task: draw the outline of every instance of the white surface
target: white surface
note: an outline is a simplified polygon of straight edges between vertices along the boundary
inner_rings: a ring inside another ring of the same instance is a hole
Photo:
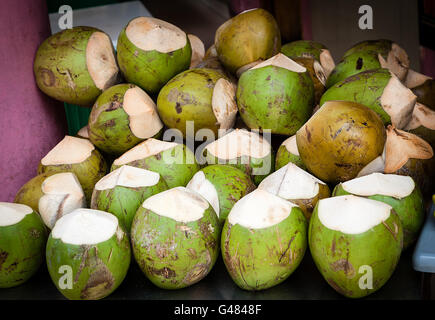
[[[33,209],[26,205],[21,204],[4,202],[0,202],[0,227],[7,226],[15,224],[19,222],[27,215],[33,213]]]
[[[218,217],[220,212],[219,201],[218,194],[216,189],[212,183],[208,180],[207,180],[203,171],[198,171],[189,182],[186,187],[186,188],[194,191],[198,193],[206,199],[210,203]]]
[[[140,1],[131,1],[122,3],[79,9],[73,10],[73,27],[80,26],[88,26],[97,28],[109,34],[115,48],[117,43],[118,36],[120,32],[131,19],[141,16],[151,16],[150,12],[148,11]],[[57,22],[62,15],[58,13],[51,13],[49,16],[51,30],[53,34],[61,31]]]

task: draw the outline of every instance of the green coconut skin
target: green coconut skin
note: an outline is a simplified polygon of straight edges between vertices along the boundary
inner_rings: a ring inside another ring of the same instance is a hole
[[[201,169],[208,181],[213,184],[217,192],[219,200],[219,206],[220,210],[219,215],[220,224],[223,225],[229,213],[236,202],[249,193],[253,191],[256,187],[249,175],[234,167],[227,165],[221,165],[217,164],[215,165],[211,165]]]
[[[253,62],[260,60],[266,60],[279,52],[281,47],[281,39],[279,27],[273,16],[264,9],[255,9],[243,12],[232,18],[219,27],[215,36],[215,46],[218,57],[221,62],[231,73],[235,73],[239,68]]]
[[[310,58],[320,62],[320,55],[323,49],[328,49],[324,45],[318,42],[306,40],[297,40],[299,41],[294,41],[286,44],[281,47],[281,53],[292,59],[295,58]]]
[[[278,149],[276,154],[275,163],[275,171],[281,168],[289,163],[293,163],[299,167],[304,170],[307,170],[300,156],[291,153],[287,150],[286,146],[282,144]]]
[[[34,62],[34,72],[37,85],[41,91],[53,98],[68,103],[88,107],[92,105],[103,90],[97,88],[87,69],[86,58],[86,48],[89,39],[94,32],[104,32],[92,27],[79,26],[71,29],[66,29],[51,36],[42,43],[37,50]]]
[[[88,126],[89,136],[90,141],[98,148],[105,153],[113,155],[120,155],[147,138],[137,138],[131,130],[129,124],[129,116],[123,109],[124,96],[127,90],[136,87],[134,84],[118,84],[107,89],[99,96],[94,105],[90,114]],[[162,129],[152,137],[157,138],[161,137]]]
[[[239,80],[237,90],[237,104],[242,119],[250,129],[269,129],[275,134],[292,135],[308,120],[311,115],[313,110],[314,94],[314,89],[312,80],[307,72],[301,73],[294,72],[284,68],[273,66],[268,66],[260,68],[252,69],[243,73]]]
[[[428,79],[422,84],[418,86],[411,89],[413,92],[417,97],[417,102],[423,104],[433,110],[435,110],[435,80],[433,79]]]
[[[39,199],[44,195],[41,188],[42,184],[44,180],[55,173],[49,172],[51,173],[46,173],[38,175],[34,177],[27,182],[20,188],[15,197],[14,203],[18,203],[30,206],[35,212],[39,212]]]
[[[218,134],[219,124],[213,112],[212,103],[212,96],[216,82],[221,78],[228,80],[221,72],[211,69],[196,69],[187,70],[179,74],[170,80],[161,90],[158,96],[157,103],[157,108],[161,119],[167,127],[178,129],[183,133],[183,137],[186,137],[186,121],[193,121],[195,133],[198,129],[206,128],[212,130],[216,137]]]
[[[221,240],[221,249],[224,262],[228,272],[235,283],[242,289],[253,291],[263,290],[279,284],[289,277],[299,265],[305,253],[307,245],[307,222],[301,210],[297,207],[293,207],[289,216],[281,222],[270,227],[259,229],[252,229],[246,228],[238,224],[233,225],[227,220],[224,225]]]
[[[155,155],[145,158],[136,160],[124,164],[148,170],[159,173],[165,181],[170,189],[179,186],[186,186],[196,172],[200,170],[200,166],[196,161],[194,154],[184,144],[180,144],[172,148],[161,152]],[[120,167],[119,165],[112,164],[111,171],[112,171]],[[165,159],[170,159],[174,163],[165,163]]]
[[[318,201],[325,198],[329,198],[331,195],[330,189],[327,185],[319,184],[319,190],[318,194],[314,197],[310,199],[289,199],[287,200],[291,202],[298,205],[300,207],[304,214],[307,220],[309,221],[312,215],[312,213]]]
[[[131,252],[129,240],[127,234],[120,230],[120,226],[111,238],[101,243],[89,245],[77,245],[64,243],[61,239],[54,239],[51,234],[47,242],[46,253],[46,260],[49,273],[52,280],[59,291],[67,298],[71,300],[96,300],[101,299],[111,294],[123,281],[128,271],[131,259]],[[72,277],[72,289],[62,289],[59,284],[64,282],[62,278],[66,274],[59,269],[65,265],[70,266],[73,272]]]
[[[353,46],[344,53],[343,57],[359,52],[365,52],[372,51],[381,54],[385,60],[387,58],[388,54],[392,49],[392,44],[394,43],[390,40],[385,39],[381,39],[379,40],[368,40],[360,42]]]
[[[17,286],[29,280],[38,270],[44,260],[45,248],[47,237],[47,230],[39,215],[35,211],[27,215],[19,222],[15,224],[7,226],[0,226],[0,288],[8,288]]]
[[[388,280],[394,271],[401,255],[403,239],[403,233],[400,219],[393,210],[385,221],[363,233],[357,234],[347,234],[326,228],[320,221],[318,217],[318,206],[317,204],[310,221],[308,233],[308,241],[311,254],[318,269],[330,286],[339,293],[350,298],[360,298],[368,295],[380,289]],[[366,272],[359,273],[360,267],[368,265],[372,268],[373,284],[373,289],[360,289],[359,280]]]
[[[374,69],[370,70],[364,71],[349,77],[331,86],[323,95],[320,101],[320,105],[323,105],[326,101],[335,100],[342,100],[356,102],[365,105],[377,113],[381,118],[385,126],[386,125],[391,123],[391,118],[383,108],[381,104],[380,98],[391,77],[390,72],[386,69]]]
[[[155,50],[147,51],[141,49],[135,46],[127,37],[126,32],[127,25],[120,33],[117,44],[117,58],[120,69],[127,82],[135,84],[144,89],[147,93],[154,94],[158,93],[161,88],[173,77],[177,74],[189,68],[192,51],[190,42],[186,34],[187,43],[183,48],[167,53],[159,52]]]
[[[204,212],[203,217],[198,220],[185,223],[167,217],[161,216],[141,206],[138,210],[133,222],[131,232],[131,239],[134,256],[138,264],[148,279],[158,287],[166,289],[179,289],[193,285],[205,277],[210,271],[215,263],[219,253],[219,242],[220,234],[219,219],[210,205]]]
[[[321,98],[321,97],[325,91],[325,85],[321,82],[323,81],[324,83],[325,79],[322,79],[322,81],[319,79],[314,66],[315,60],[310,58],[293,58],[292,60],[306,68],[309,75],[313,83],[314,94],[314,98],[313,105],[318,105]]]
[[[87,203],[89,204],[91,199],[92,193],[95,185],[107,172],[107,164],[100,152],[94,149],[89,157],[84,161],[80,163],[72,164],[48,165],[47,166],[40,163],[38,169],[38,174],[47,173],[73,172],[77,177],[81,185],[83,190],[86,197]]]
[[[151,196],[166,190],[169,188],[161,176],[159,180],[154,186],[137,187],[137,188],[121,186],[116,186],[112,189],[100,190],[95,189],[92,196],[90,208],[112,213],[118,218],[120,223],[129,235],[131,226],[134,217],[139,207],[145,200]]]

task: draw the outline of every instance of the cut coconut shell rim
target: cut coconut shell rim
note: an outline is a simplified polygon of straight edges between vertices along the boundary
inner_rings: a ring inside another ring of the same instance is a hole
[[[95,186],[95,190],[101,191],[115,188],[116,186],[120,186],[130,188],[137,188],[153,186],[158,183],[160,179],[160,175],[158,173],[144,169],[130,166],[124,165],[119,168],[111,172],[98,181]]]
[[[188,38],[190,42],[192,49],[192,54],[191,58],[190,69],[195,68],[203,59],[205,55],[205,47],[203,43],[200,38],[195,35],[191,34],[188,34]]]
[[[417,72],[411,69],[409,69],[405,80],[404,82],[405,86],[411,89],[421,85],[428,80],[431,80],[432,78],[423,74]]]
[[[236,95],[235,89],[232,83],[227,80],[221,77],[216,83],[213,90],[212,99],[212,109],[215,116],[220,129],[229,129],[233,127],[235,122],[238,109],[235,97]]]
[[[422,126],[432,130],[435,130],[435,111],[429,108],[422,104],[417,102],[414,107],[411,120],[408,124],[404,129],[407,130],[412,130]]]
[[[26,215],[33,213],[33,209],[26,205],[14,203],[4,202],[0,202],[0,227],[8,226],[13,225],[19,223],[23,219],[24,219]]]
[[[255,65],[255,66],[248,70],[251,70],[268,66],[274,66],[284,68],[290,71],[299,73],[303,73],[307,71],[307,69],[281,53],[278,53],[278,54],[272,57],[267,60]]]
[[[388,69],[398,77],[402,81],[404,81],[407,75],[408,70],[409,66],[409,59],[407,53],[400,46],[393,42],[391,49],[388,54],[386,61],[381,54],[378,54],[378,58],[382,68]]]
[[[213,184],[206,178],[203,171],[198,171],[192,178],[187,185],[186,188],[192,190],[196,192],[205,198],[210,204],[213,208],[219,218],[220,207],[219,203],[219,199],[217,191]]]
[[[297,135],[293,135],[285,140],[282,144],[283,145],[284,145],[287,151],[292,154],[295,155],[299,156],[299,153],[297,145],[296,136]]]
[[[87,159],[91,156],[92,152],[95,148],[93,144],[89,140],[70,136],[65,136],[64,139],[59,142],[41,161],[42,165],[46,166],[51,165],[74,164],[81,163]]]
[[[322,49],[319,57],[320,63],[323,68],[325,77],[327,79],[332,71],[335,67],[335,63],[329,50],[327,49]]]

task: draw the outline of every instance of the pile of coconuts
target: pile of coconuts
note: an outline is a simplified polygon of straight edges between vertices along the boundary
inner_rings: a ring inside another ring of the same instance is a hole
[[[324,44],[303,40],[281,45],[280,31],[274,17],[264,9],[252,9],[232,18],[217,28],[214,44],[206,50],[200,39],[167,22],[152,17],[137,17],[120,30],[116,51],[107,33],[91,27],[75,27],[50,36],[38,48],[34,62],[35,81],[42,92],[57,100],[91,108],[88,124],[74,136],[66,136],[42,158],[33,178],[18,191],[14,203],[0,202],[0,288],[13,287],[27,281],[44,263],[57,289],[68,299],[101,299],[112,293],[123,281],[131,264],[136,263],[149,281],[160,288],[179,289],[194,285],[209,274],[218,259],[222,258],[229,275],[237,286],[246,290],[262,290],[281,284],[297,269],[308,250],[325,281],[338,293],[351,298],[364,297],[380,289],[392,275],[403,251],[411,247],[417,239],[424,220],[426,203],[434,193],[435,96],[433,79],[410,69],[408,55],[398,44],[388,40],[365,41],[352,46],[337,64]],[[67,269],[73,274],[69,284],[63,276]],[[368,269],[372,278],[361,278]]]

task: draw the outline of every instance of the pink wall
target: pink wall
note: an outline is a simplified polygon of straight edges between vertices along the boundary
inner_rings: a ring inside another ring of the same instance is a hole
[[[65,114],[62,103],[55,101],[41,93],[35,83],[33,73],[33,59],[38,46],[50,33],[46,4],[45,0],[2,0],[0,14],[0,29],[2,33],[0,40],[0,180],[0,201],[13,201],[15,194],[22,185],[36,174],[39,161],[66,133],[66,123]]]

